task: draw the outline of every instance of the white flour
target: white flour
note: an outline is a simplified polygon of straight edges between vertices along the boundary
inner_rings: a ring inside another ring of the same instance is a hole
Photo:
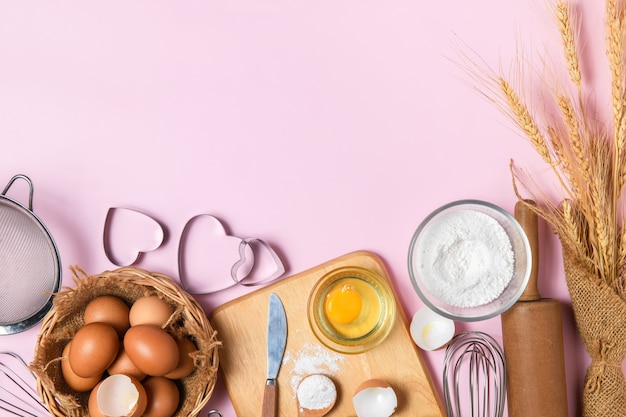
[[[441,216],[425,230],[425,234],[418,248],[421,261],[416,267],[427,289],[438,298],[451,305],[459,307],[472,307],[489,303],[501,294],[512,278],[514,267],[514,256],[510,240],[501,225],[493,218],[483,213],[472,210],[462,210]]]
[[[338,354],[331,352],[319,345],[306,343],[294,356],[290,350],[284,355],[283,364],[288,364],[293,361],[293,368],[291,372],[291,384],[295,397],[299,383],[308,375],[317,374],[323,374],[331,376],[338,374],[341,370],[340,366],[343,361],[343,357]]]
[[[300,407],[309,410],[321,410],[331,405],[336,398],[337,394],[336,388],[331,379],[324,375],[319,374],[315,374],[306,377],[302,380],[297,389],[297,396]]]

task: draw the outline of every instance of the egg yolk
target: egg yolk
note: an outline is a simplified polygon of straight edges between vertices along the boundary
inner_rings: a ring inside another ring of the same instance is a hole
[[[353,286],[346,284],[339,288],[331,290],[327,295],[325,307],[328,318],[335,323],[346,324],[355,320],[360,314],[362,307],[362,299],[358,291]]]
[[[433,345],[433,341],[431,340],[433,335],[434,331],[436,331],[437,323],[429,323],[424,326],[421,333],[422,337],[422,339],[425,341],[427,345]]]

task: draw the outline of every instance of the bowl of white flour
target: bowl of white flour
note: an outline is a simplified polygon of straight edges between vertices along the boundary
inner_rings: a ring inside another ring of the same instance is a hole
[[[521,295],[528,282],[532,265],[531,252],[528,240],[522,228],[512,215],[496,205],[481,200],[462,200],[449,203],[435,210],[424,219],[414,234],[409,247],[408,265],[411,281],[421,300],[437,313],[456,321],[479,321],[497,316],[513,305]]]

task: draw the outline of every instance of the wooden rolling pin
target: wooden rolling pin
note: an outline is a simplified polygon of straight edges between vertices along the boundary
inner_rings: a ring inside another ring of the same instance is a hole
[[[568,411],[563,342],[562,311],[560,302],[553,299],[541,298],[537,285],[538,275],[538,219],[536,213],[519,201],[515,207],[515,216],[527,235],[532,253],[532,268],[528,284],[518,301],[501,316],[503,342],[507,371],[508,415],[512,417],[540,416],[547,417],[568,417]],[[535,202],[528,200],[531,205]]]

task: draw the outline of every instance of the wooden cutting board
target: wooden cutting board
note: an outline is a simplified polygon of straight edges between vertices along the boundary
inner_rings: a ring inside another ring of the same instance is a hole
[[[388,274],[380,258],[370,252],[361,251],[348,254],[306,271],[287,278],[218,307],[210,316],[211,324],[217,331],[224,348],[219,351],[221,374],[237,415],[241,417],[252,417],[261,414],[263,392],[266,376],[267,311],[269,295],[273,292],[279,295],[285,307],[287,318],[288,334],[285,354],[278,378],[278,416],[297,416],[296,395],[297,383],[310,372],[318,371],[331,377],[337,386],[338,394],[337,403],[328,416],[356,416],[351,400],[355,390],[363,381],[374,378],[383,379],[393,386],[398,396],[398,408],[394,416],[429,417],[444,417],[445,413],[437,391],[427,371],[421,353],[411,338],[407,319],[396,297],[397,311],[395,324],[387,338],[381,345],[369,351],[358,354],[340,354],[324,347],[311,331],[307,316],[307,303],[310,290],[324,274],[340,266],[359,266],[371,269],[388,279]]]

